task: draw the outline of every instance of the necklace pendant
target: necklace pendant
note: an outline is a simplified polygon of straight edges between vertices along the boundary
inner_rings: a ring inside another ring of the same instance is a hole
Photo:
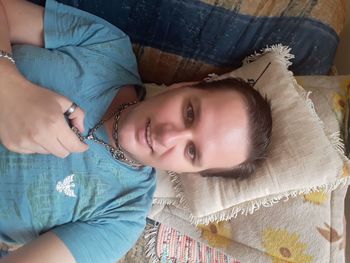
[[[117,160],[124,160],[125,158],[124,154],[113,148],[108,149],[110,150],[110,154],[111,153],[113,158]]]
[[[125,159],[125,155],[123,153],[119,152],[116,154],[118,159],[120,159],[124,160]]]
[[[94,135],[98,128],[102,126],[106,120],[102,120],[91,129],[88,134],[85,138],[89,140],[92,140],[106,147],[109,151],[112,157],[117,160],[121,161],[134,168],[138,168],[142,167],[142,165],[135,162],[135,161],[127,159],[121,148],[119,148],[118,141],[118,120],[119,122],[121,112],[129,106],[130,106],[136,103],[136,101],[135,101],[121,105],[117,112],[116,112],[114,116],[115,120],[114,128],[112,134],[113,137],[115,141],[115,143],[117,147],[116,148],[112,146],[95,136]]]

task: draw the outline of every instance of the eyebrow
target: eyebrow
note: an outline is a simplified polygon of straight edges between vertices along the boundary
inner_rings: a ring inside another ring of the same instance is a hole
[[[196,97],[192,99],[193,103],[193,107],[195,115],[195,125],[198,125],[199,121],[200,123],[201,115],[201,111],[202,107],[201,103],[202,101],[197,97]],[[196,148],[196,155],[194,163],[194,165],[198,167],[202,167],[202,155],[200,149],[197,144],[195,144]]]

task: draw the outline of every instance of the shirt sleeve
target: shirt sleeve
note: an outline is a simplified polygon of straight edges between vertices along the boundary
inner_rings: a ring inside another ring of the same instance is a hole
[[[135,85],[139,99],[143,99],[144,89],[138,71],[136,58],[130,41],[127,35],[117,28],[100,18],[88,13],[52,0],[47,0],[44,15],[44,26],[45,48],[29,45],[13,45],[13,52],[17,67],[26,79],[34,83],[66,97],[75,103],[86,112],[85,125],[95,125],[102,117],[120,88],[126,85]]]
[[[54,49],[65,46],[91,46],[102,43],[107,43],[112,41],[125,39],[129,41],[128,36],[118,28],[101,18],[89,13],[70,6],[59,3],[53,0],[47,0],[46,2],[44,19],[45,35],[45,48]]]
[[[115,263],[134,245],[144,228],[146,220],[146,216],[152,202],[152,196],[154,191],[155,185],[153,180],[153,184],[149,188],[149,192],[142,194],[139,190],[129,192],[108,205],[101,210],[94,212],[100,214],[94,219],[84,222],[78,221],[55,227],[51,230],[64,242],[78,263]],[[111,208],[116,203],[118,203],[118,207]],[[135,198],[135,192],[138,193]]]
[[[56,65],[57,69],[51,66],[53,75],[57,82],[62,81],[62,76],[71,76],[75,83],[75,86],[84,87],[83,96],[92,99],[109,89],[119,88],[125,85],[135,85],[139,98],[143,97],[144,89],[138,71],[137,61],[129,38],[125,33],[113,25],[102,19],[89,13],[57,2],[53,0],[46,0],[44,20],[44,30],[45,48],[49,50],[47,56],[51,58],[50,62]],[[76,88],[70,91],[65,89],[64,94],[68,97],[74,96],[77,93]],[[62,85],[56,85],[61,88]]]

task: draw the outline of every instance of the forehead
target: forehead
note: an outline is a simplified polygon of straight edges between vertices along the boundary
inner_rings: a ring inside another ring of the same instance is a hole
[[[202,164],[204,169],[221,168],[230,168],[243,162],[247,158],[248,146],[248,119],[246,102],[243,96],[238,92],[230,90],[224,90],[218,92],[206,91],[201,96],[197,97],[198,105],[200,112],[199,120],[195,128],[195,143],[197,144],[202,156]]]

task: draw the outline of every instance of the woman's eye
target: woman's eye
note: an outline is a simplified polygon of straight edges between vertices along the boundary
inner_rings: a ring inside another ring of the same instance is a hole
[[[188,154],[192,161],[193,159],[194,161],[196,154],[196,150],[194,145],[192,144],[191,143],[188,147]]]
[[[194,111],[192,105],[193,104],[189,104],[186,110],[186,117],[188,122],[192,123],[194,120]]]

